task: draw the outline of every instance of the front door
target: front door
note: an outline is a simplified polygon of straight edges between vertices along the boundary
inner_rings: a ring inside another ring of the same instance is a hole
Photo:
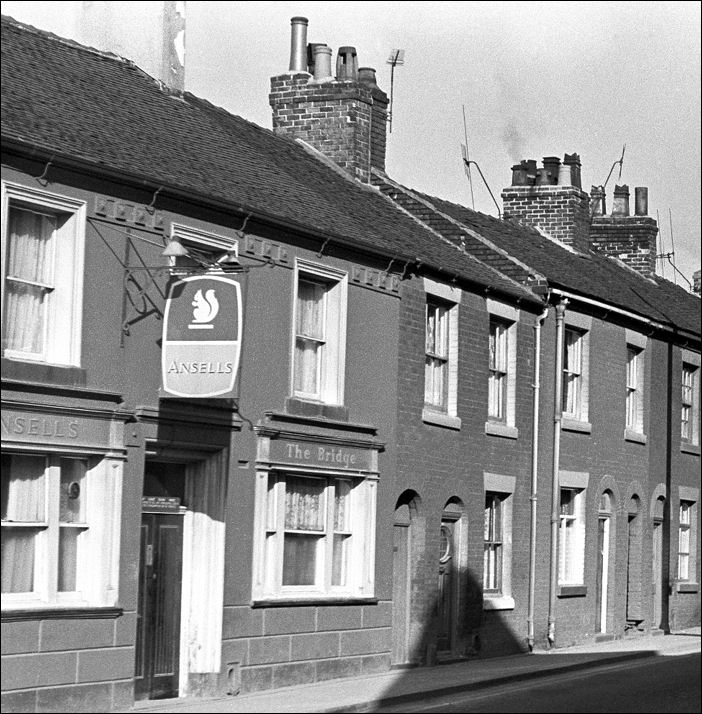
[[[653,591],[653,613],[652,626],[659,629],[663,624],[662,610],[663,604],[663,569],[662,565],[663,557],[663,531],[662,527],[663,521],[655,519],[653,523],[652,573]]]
[[[180,620],[183,530],[183,515],[171,513],[143,513],[141,529],[141,551],[137,621],[137,638],[135,684],[135,699],[158,699],[178,696]]]
[[[410,588],[409,583],[410,571],[409,567],[410,545],[410,527],[409,512],[406,506],[407,515],[405,519],[402,508],[398,509],[393,527],[393,636],[392,663],[396,665],[406,664],[410,660],[408,643],[409,633],[409,606]]]
[[[609,539],[610,519],[606,516],[600,516],[598,519],[598,560],[596,588],[596,607],[597,631],[603,633],[607,631],[608,580],[609,564]]]
[[[437,653],[446,653],[451,651],[455,618],[456,582],[455,539],[456,521],[448,518],[442,518],[440,534],[439,571],[438,592],[438,616]]]

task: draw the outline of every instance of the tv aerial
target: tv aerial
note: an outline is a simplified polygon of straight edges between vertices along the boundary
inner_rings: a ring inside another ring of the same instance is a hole
[[[386,63],[391,65],[390,96],[390,101],[388,115],[388,121],[389,133],[393,132],[392,131],[393,101],[394,87],[394,72],[396,66],[400,66],[404,64],[404,55],[405,51],[402,49],[392,49]]]

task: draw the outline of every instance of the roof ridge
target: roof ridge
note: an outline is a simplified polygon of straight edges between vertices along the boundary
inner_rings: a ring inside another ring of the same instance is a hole
[[[77,41],[17,20],[7,15],[0,15],[3,24],[40,36],[46,39],[89,54],[96,55],[104,59],[114,61],[134,69],[150,80],[165,94],[169,96],[182,96],[184,92],[170,87],[160,80],[152,76],[132,60],[116,53],[83,44]]]
[[[487,264],[474,255],[462,249],[455,243],[399,205],[391,198],[381,191],[377,193],[385,200],[391,203],[393,207],[409,217],[423,228],[434,235],[445,243],[453,248],[463,256],[476,263],[490,272],[496,274],[502,279],[509,282],[535,297],[539,298],[529,287],[518,282],[508,275]],[[389,183],[393,183],[384,173],[372,168],[371,173],[384,180],[388,180]]]
[[[476,239],[498,254],[516,265],[528,274],[538,280],[546,280],[545,276],[524,263],[477,232],[456,219],[441,211],[435,206],[428,201],[419,196],[412,190],[390,179],[387,175],[372,168],[373,172],[392,186],[410,196],[414,199],[436,212],[441,217]]]

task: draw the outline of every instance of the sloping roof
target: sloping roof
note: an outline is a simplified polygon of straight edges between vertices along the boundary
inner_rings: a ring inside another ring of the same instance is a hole
[[[701,299],[660,276],[645,277],[618,261],[594,252],[578,253],[550,239],[535,229],[521,224],[495,218],[460,205],[404,187],[376,172],[375,181],[382,191],[405,209],[455,241],[460,241],[483,261],[517,280],[530,273],[544,277],[550,286],[613,305],[654,321],[700,335],[701,330]]]
[[[151,185],[187,192],[202,202],[213,200],[238,212],[252,212],[278,224],[332,239],[347,246],[396,259],[395,271],[406,261],[417,262],[451,276],[533,302],[538,300],[531,291],[427,230],[374,189],[363,186],[333,171],[296,143],[231,114],[187,92],[174,94],[127,60],[89,48],[4,17],[2,23],[2,142],[53,156],[128,175]]]

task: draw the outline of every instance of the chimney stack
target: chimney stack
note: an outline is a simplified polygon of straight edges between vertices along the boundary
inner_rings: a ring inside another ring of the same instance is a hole
[[[648,189],[644,187],[635,187],[635,215],[631,216],[629,202],[630,194],[628,185],[615,186],[611,216],[603,210],[600,214],[593,210],[590,233],[591,247],[593,251],[618,259],[647,278],[655,274],[656,262],[658,226],[656,220],[648,216]],[[600,186],[602,202],[604,207],[604,189]]]
[[[293,17],[292,23],[290,71],[272,78],[269,99],[273,114],[273,129],[276,133],[304,141],[317,149],[354,177],[365,182],[370,182],[371,167],[384,171],[388,96],[376,85],[375,70],[365,67],[359,70],[355,47],[345,46],[339,48],[336,64],[336,77],[332,74],[331,59],[332,49],[323,43],[306,44],[307,30],[307,18]]]
[[[512,186],[504,189],[502,193],[505,219],[518,221],[539,228],[556,240],[582,252],[587,252],[589,245],[589,197],[580,187],[580,159],[578,154],[565,154],[562,164],[558,157],[548,156],[543,158],[543,168],[537,169],[535,160],[523,160],[512,168]]]
[[[692,290],[694,294],[700,295],[701,291],[702,275],[702,271],[698,269],[693,275],[693,283]]]

